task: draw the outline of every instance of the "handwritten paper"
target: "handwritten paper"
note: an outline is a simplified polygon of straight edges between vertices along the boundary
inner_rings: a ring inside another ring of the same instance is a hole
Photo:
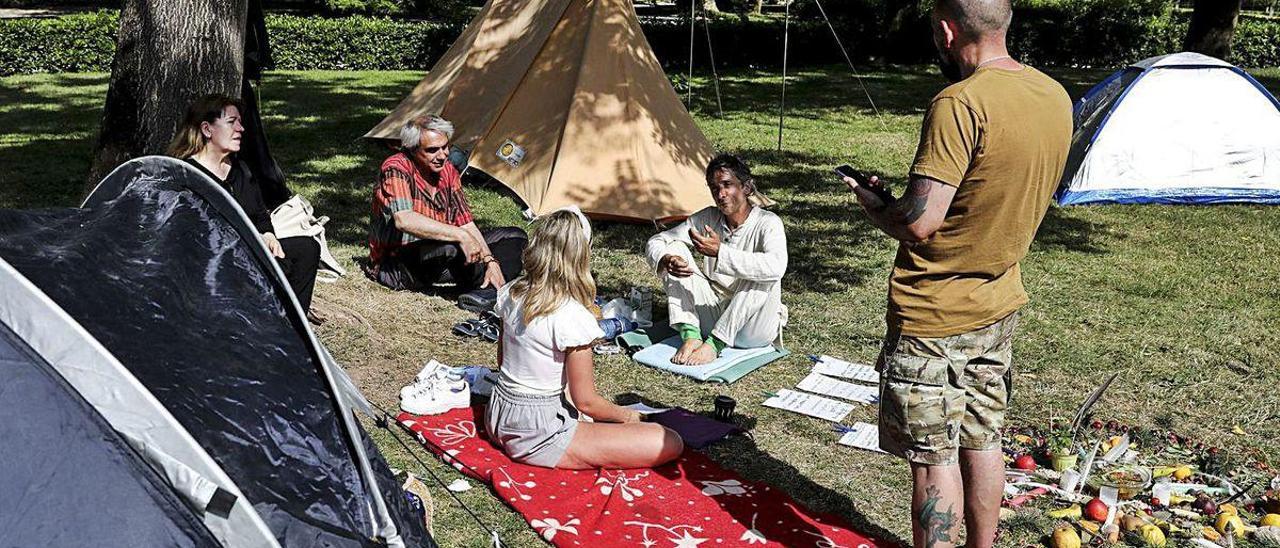
[[[851,404],[800,392],[784,389],[780,389],[776,395],[767,399],[763,404],[767,407],[775,408],[815,417],[835,422],[841,421],[854,408]]]
[[[819,357],[812,371],[825,375],[862,382],[873,383],[878,383],[879,375],[872,366],[861,364],[857,364],[824,355]]]
[[[878,401],[878,388],[843,381],[812,372],[797,385],[798,389],[819,394],[840,398],[864,404],[871,404]]]
[[[885,453],[879,446],[879,434],[877,425],[863,422],[859,422],[847,428],[850,429],[842,435],[838,442],[841,445],[857,448],[880,453]]]

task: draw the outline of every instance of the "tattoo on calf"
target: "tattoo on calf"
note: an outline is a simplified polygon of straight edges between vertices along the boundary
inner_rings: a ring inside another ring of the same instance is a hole
[[[910,225],[922,217],[925,212],[929,195],[933,187],[933,182],[915,179],[910,182],[907,192],[894,204],[894,212],[900,222],[905,225]]]
[[[926,490],[926,501],[922,504],[919,514],[919,526],[925,530],[925,546],[932,547],[938,542],[953,542],[951,533],[956,521],[956,517],[953,510],[955,505],[950,506],[944,513],[939,511],[937,507],[940,501],[940,488],[930,485]]]

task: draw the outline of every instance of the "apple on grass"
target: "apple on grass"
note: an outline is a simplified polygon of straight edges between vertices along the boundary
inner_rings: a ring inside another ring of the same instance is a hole
[[[1084,508],[1084,514],[1086,518],[1100,522],[1105,522],[1109,512],[1109,508],[1106,503],[1100,499],[1095,497],[1088,502]]]

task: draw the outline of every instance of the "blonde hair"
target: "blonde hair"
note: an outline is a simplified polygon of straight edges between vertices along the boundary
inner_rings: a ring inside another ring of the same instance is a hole
[[[553,313],[569,298],[589,307],[595,298],[596,286],[590,271],[590,244],[578,215],[568,210],[558,210],[538,220],[531,232],[529,243],[522,255],[524,274],[512,283],[511,298],[523,298],[523,320],[527,324],[539,317]]]
[[[168,148],[168,155],[178,158],[187,158],[201,151],[207,144],[209,139],[204,136],[201,127],[204,122],[212,123],[221,118],[228,107],[234,106],[243,114],[244,110],[243,105],[239,100],[224,95],[212,94],[200,98],[191,104],[177,128],[175,135]]]

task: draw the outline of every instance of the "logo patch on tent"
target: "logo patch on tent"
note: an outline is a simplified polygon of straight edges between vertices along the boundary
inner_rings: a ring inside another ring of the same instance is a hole
[[[498,157],[513,167],[518,167],[525,156],[525,150],[520,146],[510,140],[506,140],[499,148],[496,153]]]

